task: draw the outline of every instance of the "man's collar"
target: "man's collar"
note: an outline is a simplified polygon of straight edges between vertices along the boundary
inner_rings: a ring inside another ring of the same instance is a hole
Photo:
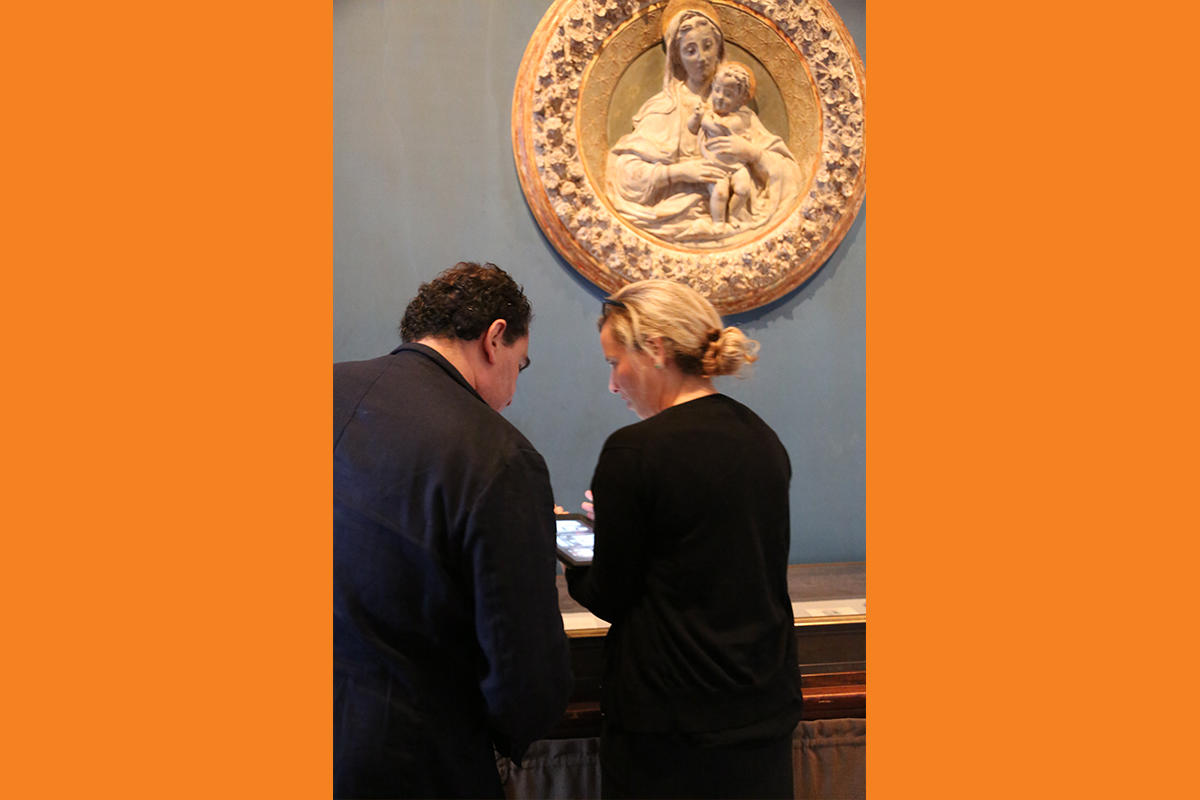
[[[453,364],[434,348],[415,342],[408,342],[394,349],[389,355],[395,355],[405,352],[412,352],[427,357],[440,367],[452,378],[473,394],[482,402],[486,402],[478,392]]]

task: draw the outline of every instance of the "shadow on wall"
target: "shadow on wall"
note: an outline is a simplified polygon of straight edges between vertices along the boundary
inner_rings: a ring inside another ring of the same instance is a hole
[[[822,266],[805,283],[777,299],[756,309],[726,316],[726,324],[741,326],[753,324],[766,324],[777,319],[793,320],[802,306],[810,301],[838,271],[841,265],[849,256],[853,243],[859,240],[864,223],[866,208],[865,199],[853,223],[838,246]]]
[[[854,243],[860,241],[866,213],[866,200],[863,204],[842,241],[826,261],[805,283],[782,296],[756,309],[723,316],[726,325],[742,326],[767,324],[777,319],[794,320],[799,310],[814,297],[837,272],[848,257]],[[542,230],[531,210],[526,205],[525,216],[533,228],[537,230],[545,252],[575,284],[599,302],[608,294],[579,273],[573,266],[564,259]]]

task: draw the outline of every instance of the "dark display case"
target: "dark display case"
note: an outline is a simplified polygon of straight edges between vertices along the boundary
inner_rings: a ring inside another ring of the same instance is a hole
[[[865,563],[850,563],[793,565],[789,567],[789,591],[793,606],[798,659],[801,670],[805,720],[849,718],[866,718],[865,590]],[[569,638],[575,685],[566,713],[549,738],[598,737],[600,724],[600,679],[602,671],[604,639],[608,626],[569,597],[563,576],[558,577],[560,606]]]

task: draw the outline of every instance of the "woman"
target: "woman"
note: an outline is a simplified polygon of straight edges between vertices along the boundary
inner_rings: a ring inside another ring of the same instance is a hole
[[[666,280],[631,283],[604,301],[599,340],[611,369],[610,387],[643,420],[614,432],[605,443],[592,482],[596,545],[592,565],[565,571],[571,596],[612,625],[605,641],[602,705],[605,717],[601,740],[602,788],[604,797],[792,797],[791,734],[800,717],[801,703],[791,607],[786,578],[790,536],[788,498],[790,459],[774,432],[748,408],[714,389],[713,376],[734,374],[754,359],[758,344],[734,327],[724,327],[711,304],[694,290]]]
[[[708,102],[713,78],[725,56],[724,37],[715,11],[708,2],[670,2],[663,16],[663,40],[666,51],[663,89],[644,103],[633,119],[634,130],[621,138],[609,153],[606,172],[607,193],[616,210],[641,228],[664,239],[697,243],[720,242],[725,232],[713,226],[708,203],[710,185],[725,178],[729,171],[701,157],[697,135],[688,131],[688,119]],[[714,139],[709,146],[725,160],[744,164],[755,179],[741,230],[757,228],[782,218],[790,209],[790,201],[800,195],[800,167],[782,140],[766,129],[754,113],[748,138],[730,135]]]

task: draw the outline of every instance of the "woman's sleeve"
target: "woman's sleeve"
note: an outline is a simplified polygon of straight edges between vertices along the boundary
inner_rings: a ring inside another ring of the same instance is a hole
[[[615,623],[623,617],[643,593],[647,568],[647,550],[649,506],[645,499],[647,489],[641,477],[638,449],[609,444],[602,451],[592,482],[595,510],[595,548],[593,562],[589,567],[566,569],[566,576],[570,595],[599,618]]]
[[[634,117],[634,130],[621,137],[610,152],[607,173],[610,186],[622,200],[645,206],[653,205],[669,182],[668,167],[674,158],[679,133],[672,128],[675,106],[668,95],[661,93],[646,102]]]
[[[757,166],[772,177],[778,178],[785,174],[789,175],[793,172],[798,172],[798,168],[793,155],[782,138],[768,130],[757,116],[751,112],[750,125],[746,133],[746,138],[762,150]]]
[[[668,165],[646,161],[641,154],[632,151],[614,152],[611,171],[612,175],[611,182],[622,199],[642,205],[652,205],[661,188],[669,184]]]

